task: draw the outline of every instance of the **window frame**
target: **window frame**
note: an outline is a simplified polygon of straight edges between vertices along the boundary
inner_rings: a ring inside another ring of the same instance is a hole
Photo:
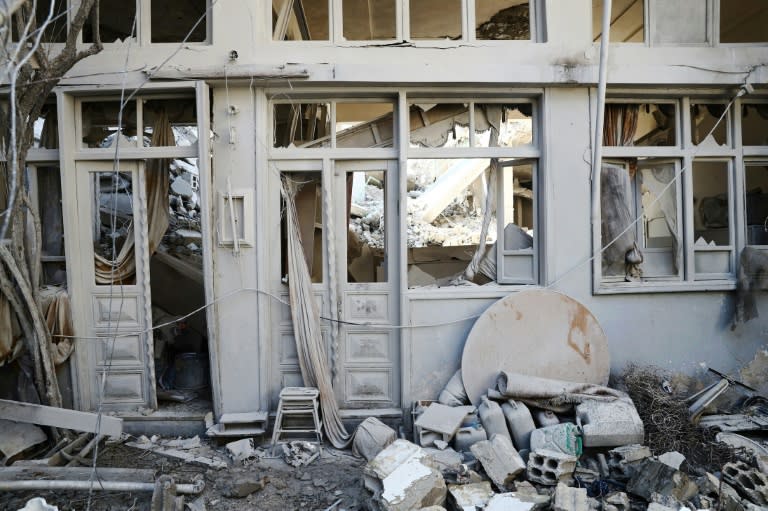
[[[597,179],[597,195],[591,199],[597,216],[592,235],[593,258],[592,263],[593,295],[608,294],[732,290],[736,288],[738,257],[746,243],[745,168],[751,162],[768,162],[768,146],[742,146],[741,119],[742,104],[768,103],[767,97],[736,98],[723,121],[727,123],[729,143],[726,147],[706,144],[693,145],[691,104],[728,104],[730,91],[711,92],[703,94],[694,92],[681,92],[677,95],[656,95],[634,91],[612,91],[605,103],[676,103],[677,142],[675,146],[603,146],[602,161],[631,157],[670,158],[678,161],[678,193],[682,198],[680,223],[682,232],[682,279],[650,279],[639,282],[618,282],[602,275],[602,259],[600,185]],[[728,165],[729,231],[730,243],[710,249],[694,245],[693,165],[695,161],[725,161]],[[696,253],[729,251],[730,272],[709,274],[695,272]],[[768,248],[761,245],[750,245],[759,248]],[[591,95],[597,92],[592,88]]]
[[[328,40],[275,40],[273,24],[269,22],[269,43],[274,44],[306,44],[310,45],[330,43],[337,46],[374,46],[405,42],[410,46],[453,47],[463,44],[480,42],[485,45],[497,45],[511,43],[541,43],[547,40],[545,5],[546,0],[528,0],[529,10],[529,24],[530,38],[522,40],[497,40],[477,39],[476,34],[476,17],[475,0],[461,0],[461,37],[456,39],[412,39],[410,28],[410,0],[395,0],[395,37],[390,39],[348,40],[344,38],[343,0],[329,0]],[[272,2],[264,2],[264,15],[266,20],[272,20]]]

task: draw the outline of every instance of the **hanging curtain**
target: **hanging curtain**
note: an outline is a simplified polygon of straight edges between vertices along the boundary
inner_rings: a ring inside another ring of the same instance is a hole
[[[169,181],[169,159],[153,159],[148,162],[146,172],[147,217],[148,231],[148,242],[150,256],[155,252],[168,226],[169,199],[168,195]],[[130,232],[126,235],[126,239],[115,261],[110,261],[98,254],[94,254],[95,261],[96,283],[104,285],[133,283],[136,269],[135,253],[134,249],[135,239],[132,226]],[[172,129],[165,109],[160,109],[156,114],[151,143],[152,147],[161,146],[174,146],[175,142]]]
[[[642,255],[627,256],[638,251],[636,232],[634,228],[629,228],[634,218],[633,196],[631,179],[634,175],[636,167],[636,160],[630,160],[627,166],[608,163],[601,163],[601,219],[602,247],[606,247],[602,255],[603,274],[607,276],[624,274],[626,280],[640,276],[640,266]],[[610,104],[605,107],[605,119],[603,135],[603,146],[632,146],[636,132],[639,113],[639,104]]]

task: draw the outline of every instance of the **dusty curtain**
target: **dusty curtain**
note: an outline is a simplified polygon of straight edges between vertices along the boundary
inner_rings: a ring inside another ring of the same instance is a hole
[[[628,228],[633,220],[633,204],[631,178],[633,177],[636,164],[632,164],[628,172],[623,165],[602,163],[600,176],[601,200],[602,247],[606,247],[602,255],[603,276],[626,274],[625,260],[627,252],[635,247],[637,241],[635,229]],[[632,146],[637,127],[639,104],[610,104],[605,107],[605,125],[603,133],[603,146]]]
[[[148,241],[150,255],[154,253],[168,227],[169,200],[168,196],[169,180],[169,159],[153,159],[148,161],[146,168],[146,185],[147,207]],[[95,263],[96,283],[104,285],[126,283],[135,275],[136,267],[134,246],[135,242],[135,235],[132,227],[115,261],[111,261],[95,253]],[[172,129],[165,110],[161,109],[155,113],[151,147],[176,145]]]

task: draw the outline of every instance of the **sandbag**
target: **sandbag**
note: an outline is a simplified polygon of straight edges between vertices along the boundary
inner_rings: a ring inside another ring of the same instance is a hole
[[[352,448],[355,455],[364,457],[369,461],[376,457],[381,451],[395,441],[397,437],[396,432],[378,419],[373,417],[369,417],[360,424],[355,433]]]

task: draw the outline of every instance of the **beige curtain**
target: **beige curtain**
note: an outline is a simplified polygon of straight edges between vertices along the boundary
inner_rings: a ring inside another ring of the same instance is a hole
[[[168,171],[170,160],[166,159],[153,159],[148,162],[146,169],[146,183],[148,238],[149,249],[150,255],[154,253],[167,229],[168,225],[169,197],[168,199],[169,177]],[[96,282],[103,285],[114,284],[129,284],[135,282],[136,261],[134,248],[135,238],[133,230],[130,231],[114,263],[95,253],[95,261]],[[155,112],[155,118],[151,143],[152,147],[175,145],[175,138],[165,108]]]
[[[41,307],[45,314],[46,324],[51,334],[52,345],[50,350],[55,365],[59,365],[66,361],[74,349],[73,339],[70,337],[74,335],[74,328],[72,323],[70,301],[66,290],[59,287],[46,287],[41,292]]]

